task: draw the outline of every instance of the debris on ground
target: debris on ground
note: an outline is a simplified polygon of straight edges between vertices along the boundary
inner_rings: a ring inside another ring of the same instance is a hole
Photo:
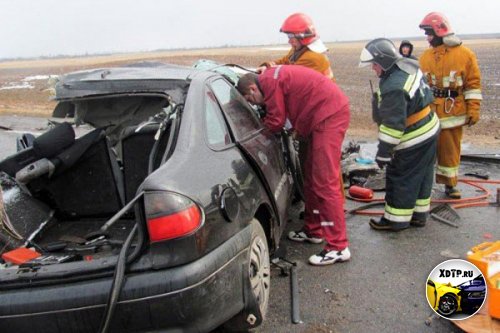
[[[461,256],[453,252],[449,249],[446,249],[440,252],[441,257],[442,256],[448,258],[457,259]]]

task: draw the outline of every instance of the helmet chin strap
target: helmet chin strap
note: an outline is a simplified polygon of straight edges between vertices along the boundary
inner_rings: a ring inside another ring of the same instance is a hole
[[[436,47],[439,46],[443,44],[443,39],[444,38],[440,37],[434,35],[432,41],[431,39],[430,44],[432,47]]]

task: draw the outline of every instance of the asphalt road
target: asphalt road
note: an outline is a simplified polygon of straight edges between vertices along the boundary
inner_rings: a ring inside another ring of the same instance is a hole
[[[436,265],[450,258],[464,258],[470,248],[482,242],[500,239],[500,207],[465,208],[459,211],[461,218],[459,229],[431,220],[425,228],[413,228],[397,233],[381,232],[370,229],[367,216],[350,216],[347,221],[352,257],[349,262],[323,267],[314,267],[307,264],[307,257],[321,250],[321,245],[301,244],[282,239],[281,245],[287,252],[286,259],[297,263],[298,269],[301,324],[293,324],[291,320],[290,278],[280,276],[280,269],[272,269],[272,285],[269,311],[266,321],[256,332],[277,333],[312,332],[461,332],[452,323],[444,319],[434,319],[429,327],[424,322],[432,314],[426,300],[425,286],[428,275]],[[16,152],[14,138],[24,131],[39,131],[46,127],[46,120],[37,118],[5,117],[1,116],[0,125],[10,127],[15,131],[0,130],[0,157]],[[463,163],[460,173],[479,169],[489,172],[491,179],[500,179],[500,165]],[[297,217],[301,207],[299,203],[290,210],[290,222],[286,231],[301,229],[302,221]],[[475,189],[461,183],[460,187],[466,196],[476,195]],[[442,189],[435,187],[434,197],[442,196]],[[348,201],[345,208],[350,209],[360,204]],[[474,147],[468,147],[468,151],[474,151]],[[383,192],[376,195],[383,196]]]

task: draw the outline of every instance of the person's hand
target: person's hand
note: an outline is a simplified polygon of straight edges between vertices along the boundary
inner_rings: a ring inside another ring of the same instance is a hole
[[[261,74],[265,72],[266,69],[267,71],[267,67],[265,66],[261,66],[257,68],[256,71],[257,73]]]
[[[470,112],[468,115],[468,125],[471,126],[476,124],[479,120],[479,112],[475,111],[474,112]]]
[[[276,65],[276,63],[272,61],[271,62],[267,62],[260,66],[256,69],[256,72],[260,74],[264,73],[267,69],[271,67],[275,67]]]
[[[386,166],[391,164],[391,158],[383,158],[377,155],[375,159],[375,161],[380,169],[384,169]]]

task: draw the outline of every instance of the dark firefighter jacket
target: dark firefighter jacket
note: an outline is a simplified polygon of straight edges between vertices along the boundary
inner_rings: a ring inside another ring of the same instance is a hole
[[[383,74],[380,80],[377,96],[378,103],[373,104],[373,119],[379,126],[379,144],[377,156],[377,160],[389,163],[395,151],[416,148],[438,134],[440,126],[438,117],[427,107],[433,102],[433,94],[421,72],[416,61],[404,58]],[[400,68],[405,68],[405,71]]]

